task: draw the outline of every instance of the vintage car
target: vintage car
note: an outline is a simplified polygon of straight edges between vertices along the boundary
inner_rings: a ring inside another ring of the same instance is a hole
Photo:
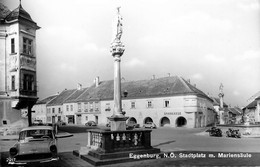
[[[97,126],[96,122],[92,121],[89,121],[84,125],[89,126]]]
[[[60,158],[58,157],[57,142],[57,138],[54,133],[53,128],[49,126],[31,126],[33,127],[28,127],[21,130],[19,134],[19,139],[9,151],[9,157],[7,160],[9,165],[24,165],[34,163],[42,163],[47,162],[56,161]]]
[[[147,122],[142,126],[145,128],[152,128],[150,129],[155,128],[156,128],[156,125],[152,122]]]

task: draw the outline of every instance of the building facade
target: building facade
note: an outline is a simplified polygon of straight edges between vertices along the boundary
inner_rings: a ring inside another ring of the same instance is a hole
[[[127,121],[134,121],[142,126],[144,123],[151,122],[155,123],[157,127],[165,126],[178,127],[185,127],[192,128],[203,127],[214,124],[216,120],[216,113],[213,107],[213,100],[206,95],[201,91],[180,77],[176,76],[177,77],[170,77],[139,81],[127,82],[123,82],[122,85],[122,106],[123,110],[129,118]],[[101,83],[99,89],[103,90],[97,92],[102,92],[99,96],[101,103],[101,112],[100,123],[105,125],[108,121],[107,117],[113,116],[113,109],[114,103],[112,94],[113,90],[111,86],[112,81],[107,81],[107,83]],[[107,89],[112,91],[105,92],[106,88]]]
[[[259,124],[260,122],[260,91],[259,91],[248,100],[249,104],[247,106],[243,108],[243,115],[249,118],[249,122],[253,124]]]
[[[42,100],[37,101],[35,105],[33,106],[32,111],[32,121],[37,120],[42,120],[43,123],[47,123],[47,104],[52,100],[58,96],[56,95],[52,95],[54,96],[50,96]]]
[[[129,117],[127,121],[133,121],[143,126],[144,123],[153,122],[159,127],[163,126],[195,128],[213,125],[216,121],[216,112],[213,106],[214,101],[200,90],[182,78],[177,76],[146,80],[126,82],[122,82],[122,90],[121,94],[122,98],[122,109],[127,117]],[[105,125],[109,122],[108,118],[114,114],[113,85],[113,80],[105,81],[100,81],[96,79],[94,84],[87,88],[65,90],[52,100],[46,104],[46,113],[47,123],[52,123],[61,120],[69,124],[85,125],[88,121],[93,121],[100,125]]]
[[[21,109],[28,109],[28,118],[31,119],[31,110],[32,106],[36,103],[37,99],[37,88],[36,65],[36,32],[40,27],[33,21],[31,17],[23,8],[21,4],[15,9],[11,11],[5,6],[0,2],[1,7],[0,14],[0,60],[1,64],[0,65],[0,125],[7,125],[15,122],[21,119]]]

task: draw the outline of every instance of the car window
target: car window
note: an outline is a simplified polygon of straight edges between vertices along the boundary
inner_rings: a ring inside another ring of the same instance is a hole
[[[41,138],[43,136],[48,136],[49,138],[53,138],[53,135],[52,130],[42,129],[36,129],[38,130],[34,130],[22,131],[19,136],[19,140],[24,140],[26,138]]]

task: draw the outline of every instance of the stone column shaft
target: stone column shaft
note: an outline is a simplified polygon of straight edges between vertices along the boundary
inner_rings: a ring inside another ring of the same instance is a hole
[[[114,58],[114,114],[118,116],[122,116],[122,110],[121,93],[121,73],[120,64],[121,58],[120,60],[120,55],[115,55]]]

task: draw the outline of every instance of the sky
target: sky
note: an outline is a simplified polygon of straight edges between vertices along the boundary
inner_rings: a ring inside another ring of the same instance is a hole
[[[123,34],[121,40],[125,46],[125,51],[121,59],[121,75],[127,81],[151,79],[154,74],[156,78],[169,76],[180,76],[191,81],[198,88],[211,96],[218,97],[220,83],[224,84],[224,100],[227,105],[243,107],[248,104],[247,100],[260,90],[260,0],[254,0],[36,0],[22,0],[22,6],[31,16],[34,21],[42,28],[37,31],[36,37],[38,95],[41,99],[66,89],[75,89],[80,82],[84,88],[93,84],[95,77],[99,76],[100,80],[113,80],[113,58],[110,52],[110,46],[112,38],[113,21],[116,16],[116,7],[121,6],[121,14],[123,18]],[[19,6],[19,0],[1,0],[11,11]]]

